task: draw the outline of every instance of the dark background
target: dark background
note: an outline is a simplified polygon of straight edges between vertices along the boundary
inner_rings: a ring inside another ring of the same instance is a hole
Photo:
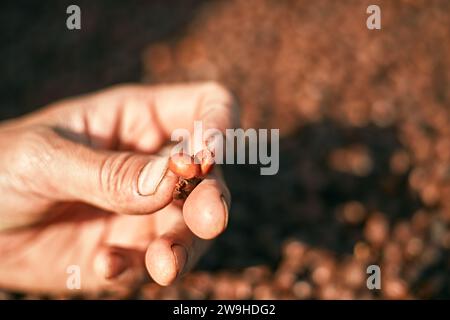
[[[241,106],[243,128],[280,128],[282,136],[280,151],[280,172],[275,176],[263,177],[256,166],[225,166],[226,177],[234,198],[229,229],[202,260],[196,271],[174,286],[165,289],[151,283],[144,286],[131,298],[257,298],[316,299],[353,298],[450,298],[450,292],[450,174],[450,1],[351,1],[276,1],[272,0],[228,1],[98,1],[3,1],[0,12],[0,34],[3,40],[0,52],[0,119],[15,117],[62,98],[103,88],[116,83],[141,81],[151,83],[208,80],[221,81],[234,92]],[[369,4],[379,4],[382,11],[382,29],[371,31],[366,28],[366,9]],[[66,9],[69,4],[79,4],[82,14],[82,30],[66,30]],[[382,272],[382,290],[369,291],[366,286],[366,266],[379,264]],[[6,298],[26,296],[3,293]]]

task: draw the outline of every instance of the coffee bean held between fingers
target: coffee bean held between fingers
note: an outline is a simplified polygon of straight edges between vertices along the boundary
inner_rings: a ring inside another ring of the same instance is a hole
[[[198,152],[195,157],[182,153],[172,155],[169,160],[169,169],[174,173],[180,177],[173,193],[173,198],[176,200],[185,200],[191,192],[214,167],[214,161],[212,153],[207,150],[203,150]]]
[[[172,155],[169,160],[169,169],[174,173],[180,177],[186,179],[190,179],[199,176],[201,172],[200,169],[200,165],[195,163],[193,157],[189,155],[182,153],[177,153],[179,154]]]

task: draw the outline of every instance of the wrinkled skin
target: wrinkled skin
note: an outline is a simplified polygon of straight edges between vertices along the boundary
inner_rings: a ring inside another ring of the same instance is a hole
[[[68,294],[90,294],[94,296],[107,290],[125,296],[142,282],[151,278],[161,285],[171,284],[190,269],[206,249],[208,243],[226,229],[230,201],[229,193],[217,167],[203,180],[184,202],[173,202],[172,193],[178,178],[163,165],[158,167],[162,173],[157,187],[151,193],[146,179],[138,180],[146,163],[165,163],[165,157],[157,154],[170,139],[171,132],[177,128],[192,129],[193,120],[202,120],[204,128],[216,128],[222,131],[234,125],[234,104],[230,95],[223,87],[212,82],[198,84],[161,86],[121,85],[96,93],[60,101],[34,113],[0,124],[0,195],[1,202],[0,223],[0,287],[14,290]],[[69,275],[66,269],[72,265],[80,266],[81,290],[69,290],[66,284]]]

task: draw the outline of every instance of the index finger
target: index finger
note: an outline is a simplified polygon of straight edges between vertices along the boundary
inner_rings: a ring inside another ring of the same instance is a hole
[[[155,111],[160,122],[161,128],[168,138],[175,129],[183,128],[192,131],[193,127],[195,121],[202,121],[204,130],[211,129],[216,129],[224,133],[227,128],[233,128],[238,124],[237,106],[230,92],[220,84],[213,82],[206,83],[202,83],[182,84],[166,86],[158,86],[153,88],[152,92]]]

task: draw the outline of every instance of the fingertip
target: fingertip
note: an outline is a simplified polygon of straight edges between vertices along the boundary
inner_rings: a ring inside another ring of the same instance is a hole
[[[175,245],[170,243],[164,239],[160,239],[153,242],[148,249],[145,258],[147,270],[154,281],[163,286],[167,286],[174,282],[183,271],[187,260],[187,251],[183,246],[176,244]]]
[[[215,183],[205,183],[199,185],[190,195],[186,201],[183,209],[183,213],[185,221],[190,230],[199,237],[207,240],[215,238],[226,229],[228,222],[228,205]]]

